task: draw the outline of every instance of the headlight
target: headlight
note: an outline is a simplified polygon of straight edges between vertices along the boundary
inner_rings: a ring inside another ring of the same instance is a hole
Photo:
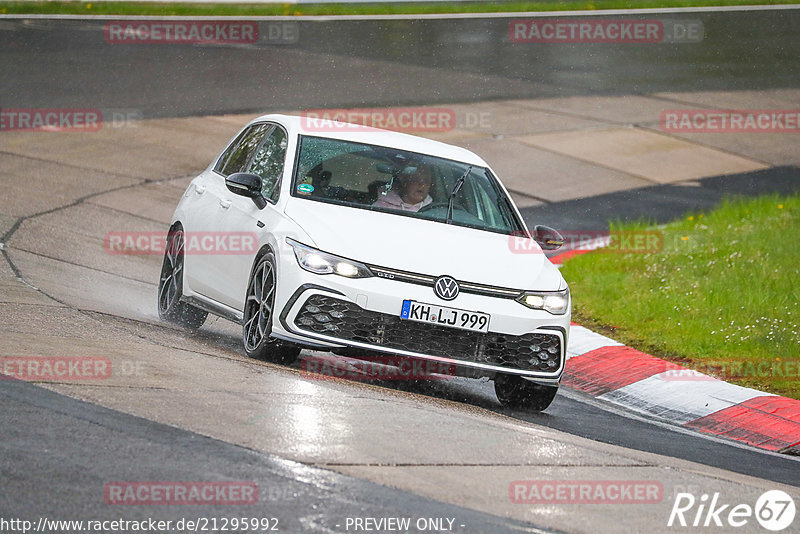
[[[561,291],[547,292],[532,291],[524,293],[516,300],[526,306],[533,309],[541,309],[555,315],[564,315],[568,310],[570,297],[568,288]]]
[[[349,278],[362,278],[374,276],[366,265],[315,249],[302,244],[288,237],[287,242],[292,246],[299,265],[305,270],[318,274],[335,274]]]

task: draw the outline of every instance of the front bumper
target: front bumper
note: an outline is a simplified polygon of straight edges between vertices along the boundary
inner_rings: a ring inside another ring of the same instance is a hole
[[[471,370],[473,376],[493,376],[498,373],[519,375],[543,384],[558,385],[564,368],[570,315],[555,316],[543,311],[529,309],[512,300],[473,294],[459,295],[458,308],[484,312],[491,314],[490,331],[486,334],[399,319],[403,299],[434,303],[438,300],[428,287],[380,278],[348,279],[333,275],[314,275],[287,261],[282,266],[283,275],[276,308],[280,312],[272,332],[282,339],[323,348],[348,347],[440,362]],[[290,295],[287,288],[296,288]]]

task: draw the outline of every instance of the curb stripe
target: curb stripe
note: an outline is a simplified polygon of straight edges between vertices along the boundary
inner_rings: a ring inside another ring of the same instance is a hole
[[[695,379],[688,380],[677,378],[671,371],[655,375],[601,395],[600,398],[625,406],[638,412],[650,414],[681,425],[739,405],[763,393],[715,379],[699,382]]]
[[[634,349],[573,323],[570,330],[566,364],[562,380],[563,385],[637,412],[657,417],[700,432],[724,437],[766,450],[800,455],[800,401],[732,384],[663,360]]]
[[[567,347],[567,359],[582,355],[600,348],[610,346],[622,346],[622,344],[611,339],[596,333],[584,327],[573,324],[570,329]]]
[[[576,256],[581,255],[590,251],[583,249],[573,249],[558,254],[553,256],[549,257],[549,261],[555,265],[559,265],[564,263],[564,261]]]
[[[686,426],[708,433],[723,436],[761,448],[774,451],[800,446],[800,402],[794,399],[776,396],[758,396],[731,407],[687,423]]]
[[[667,362],[625,346],[606,346],[572,358],[568,362],[563,377],[562,382],[573,388],[598,396],[631,384],[667,370]]]

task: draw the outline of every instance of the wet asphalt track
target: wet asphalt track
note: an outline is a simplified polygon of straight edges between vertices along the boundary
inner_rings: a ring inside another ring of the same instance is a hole
[[[504,98],[721,89],[797,88],[800,78],[800,40],[796,39],[798,16],[775,12],[758,14],[695,14],[678,16],[703,22],[708,39],[706,45],[666,44],[641,47],[598,45],[525,47],[504,42],[508,21],[299,22],[300,39],[296,44],[245,46],[106,46],[95,22],[0,21],[1,106],[21,107],[84,107],[134,110],[149,118],[326,106],[426,104]],[[3,468],[4,488],[0,508],[24,515],[86,513],[102,517],[109,510],[92,509],[84,495],[122,469],[146,480],[147,475],[186,480],[242,470],[242,476],[291,490],[297,499],[265,503],[265,515],[273,504],[300,529],[324,531],[319,518],[362,514],[451,515],[461,517],[479,532],[518,532],[517,523],[429,501],[411,494],[284,461],[173,428],[96,407],[24,384],[4,382],[0,391],[3,446],[10,445]],[[597,440],[689,460],[800,487],[797,461],[685,434],[617,414],[576,395],[561,395],[545,414],[525,414],[499,409],[487,383],[460,382],[448,385],[423,385],[413,391],[484,406],[512,417]],[[796,169],[789,168],[757,176],[705,180],[702,189],[666,186],[525,209],[526,217],[590,228],[619,215],[621,206],[640,205],[664,221],[692,209],[709,207],[728,191],[761,192],[765,183],[780,191],[796,190]],[[29,412],[28,427],[12,414]],[[82,436],[80,440],[62,440],[66,433]],[[26,455],[14,457],[10,451],[28,450]],[[292,486],[297,479],[313,483]]]
[[[103,39],[103,21],[0,20],[0,61],[5,75],[0,79],[0,105],[8,107],[62,107],[131,109],[149,118],[321,107],[449,103],[504,98],[534,98],[555,96],[796,88],[800,77],[800,41],[796,39],[799,14],[795,11],[685,13],[647,16],[664,21],[701,22],[704,33],[704,41],[644,44],[532,44],[508,42],[509,19],[342,21],[303,20],[295,22],[262,23],[261,35],[269,35],[268,25],[296,24],[296,42],[231,45],[108,45]]]
[[[434,501],[405,492],[255,451],[62,396],[22,382],[4,380],[0,388],[0,411],[3,490],[0,496],[0,518],[13,517],[36,522],[41,518],[54,520],[83,519],[140,521],[145,518],[175,522],[184,519],[247,517],[276,519],[279,532],[343,532],[348,517],[387,517],[450,518],[459,532],[476,534],[534,532],[529,525]],[[246,481],[258,484],[258,503],[245,506],[205,505],[201,506],[117,506],[99,500],[105,485],[115,480]],[[23,419],[36,424],[21,425]]]

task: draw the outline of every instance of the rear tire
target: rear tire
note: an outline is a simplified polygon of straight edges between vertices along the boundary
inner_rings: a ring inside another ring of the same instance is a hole
[[[243,315],[243,341],[246,354],[253,358],[287,365],[293,363],[302,351],[299,347],[280,341],[270,337],[274,312],[275,292],[277,285],[275,256],[272,252],[268,252],[258,260],[251,276],[248,286]]]
[[[158,288],[158,311],[160,319],[175,324],[192,331],[199,329],[206,320],[208,313],[200,309],[181,301],[183,285],[184,261],[184,234],[181,226],[177,225],[168,232],[164,258]]]
[[[522,408],[537,411],[545,410],[552,402],[558,390],[558,386],[548,386],[539,384],[526,380],[520,376],[512,375],[502,374],[496,376],[494,380],[495,391],[498,399],[503,406],[510,408]]]

